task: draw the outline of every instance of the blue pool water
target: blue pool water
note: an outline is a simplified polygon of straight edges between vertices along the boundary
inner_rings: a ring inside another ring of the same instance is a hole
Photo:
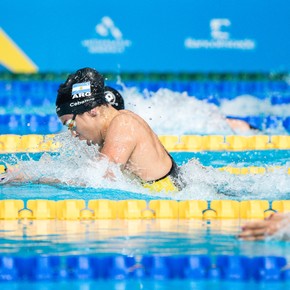
[[[289,289],[290,284],[285,282],[285,283],[268,282],[262,283],[253,282],[209,281],[193,281],[189,280],[157,281],[144,280],[138,281],[134,280],[130,281],[105,281],[81,281],[59,282],[36,282],[12,283],[1,285],[2,289],[6,290],[17,289],[24,289],[41,290],[54,289],[57,287],[64,290],[76,290],[99,289],[110,289],[123,290],[140,289],[165,290],[172,289],[189,290],[187,289],[196,290],[206,290],[210,289],[215,290],[230,290],[234,289],[239,290],[270,290],[274,289],[280,290]]]
[[[178,200],[197,199],[209,200],[220,199],[246,200],[253,199],[264,199],[268,200],[289,199],[290,189],[290,180],[286,170],[289,166],[290,150],[275,150],[235,152],[173,152],[172,155],[178,164],[183,166],[185,175],[190,184],[179,194],[152,193],[121,177],[117,168],[113,168],[120,180],[114,183],[106,181],[102,177],[107,164],[91,164],[90,159],[96,150],[79,147],[64,132],[65,149],[55,153],[1,154],[1,164],[13,165],[17,163],[21,170],[35,180],[44,176],[60,178],[64,183],[76,182],[75,186],[63,185],[45,185],[32,182],[3,184],[0,188],[0,199],[50,199],[54,200],[73,199],[111,199],[115,200],[130,199],[174,199]],[[10,255],[14,257],[27,257],[37,255],[111,255],[120,254],[128,256],[159,255],[206,255],[212,257],[220,255],[243,255],[248,257],[269,256],[285,257],[289,262],[290,254],[288,242],[273,240],[265,242],[247,242],[236,239],[244,220],[214,220],[210,221],[188,220],[115,220],[72,221],[24,220],[8,221],[0,221],[0,255]],[[224,114],[243,112],[246,116],[255,115],[261,116],[262,112],[275,115],[282,123],[288,116],[289,104],[273,104],[269,98],[259,99],[252,96],[243,96],[230,100],[225,100],[217,107],[186,95],[167,90],[160,90],[148,98],[133,88],[128,88],[123,92],[129,108],[135,111],[145,118],[158,134],[234,134],[225,121]],[[1,287],[9,289],[52,289],[56,287],[63,289],[177,289],[288,289],[290,285],[286,282],[244,281],[212,281],[172,280],[168,281],[148,280],[117,281],[111,280],[94,281],[87,279],[83,281],[33,282],[23,281],[2,283]],[[279,166],[279,170],[268,174],[236,176],[225,172],[221,172],[217,169],[224,166],[244,167],[253,166],[260,166],[264,167]],[[246,134],[288,134],[284,126],[266,126],[263,131],[252,130]],[[10,106],[8,114],[36,113],[40,108],[28,107],[28,111]],[[53,104],[40,107],[44,114],[52,114]],[[190,163],[193,158],[200,163]],[[200,165],[206,166],[205,171]]]
[[[171,255],[186,254],[203,254],[214,256],[219,254],[255,256],[270,255],[288,257],[290,252],[288,243],[275,241],[267,242],[243,242],[236,238],[244,221],[215,220],[210,222],[194,220],[135,220],[79,221],[23,221],[0,221],[1,237],[1,252],[25,255],[36,254],[107,254],[116,253],[130,255],[158,254],[159,253]],[[25,201],[32,199],[49,199],[53,200],[74,199],[82,199],[87,201],[95,199],[109,199],[113,200],[136,199],[150,200],[155,199],[201,199],[205,200],[222,199],[246,200],[253,199],[262,199],[275,200],[287,198],[289,194],[289,174],[278,173],[272,177],[264,175],[244,175],[242,182],[258,184],[258,188],[249,193],[238,190],[234,196],[229,188],[228,195],[215,192],[213,183],[213,191],[204,190],[202,186],[194,188],[188,187],[180,195],[172,194],[160,194],[147,192],[126,183],[122,184],[127,190],[120,189],[113,182],[105,187],[82,186],[50,185],[31,183],[14,183],[2,185],[0,189],[1,199],[21,199]],[[171,154],[179,165],[185,164],[193,158],[198,159],[202,165],[209,166],[214,169],[206,173],[219,180],[218,176],[225,173],[218,172],[217,168],[231,164],[233,166],[284,166],[288,164],[290,151],[269,150],[269,151],[239,152],[176,152]],[[17,162],[26,166],[34,159],[33,164],[41,165],[41,153],[33,153],[29,154],[16,154]],[[4,163],[15,160],[11,154],[6,154],[1,157]],[[233,175],[225,174],[223,182],[233,183]],[[271,187],[268,196],[260,190],[266,181],[265,189]],[[285,187],[280,189],[276,186],[276,182],[286,182]],[[62,153],[51,153],[56,158],[62,158]],[[273,195],[273,187],[277,189]],[[84,172],[79,174],[92,174]]]

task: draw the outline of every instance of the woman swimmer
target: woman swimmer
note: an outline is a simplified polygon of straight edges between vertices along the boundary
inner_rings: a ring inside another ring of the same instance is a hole
[[[165,190],[166,191],[178,191],[183,185],[179,177],[179,169],[170,155],[163,146],[157,136],[145,121],[141,117],[134,113],[123,109],[123,101],[119,94],[111,88],[104,85],[104,77],[98,72],[91,68],[83,68],[68,76],[67,80],[59,86],[56,102],[56,113],[63,124],[68,127],[72,135],[80,140],[86,140],[88,145],[99,145],[102,158],[106,157],[111,162],[120,166],[121,170],[129,172],[139,180],[142,185],[155,191]],[[112,172],[108,171],[105,177],[114,178]],[[118,101],[114,100],[114,96],[119,97]],[[113,107],[117,105],[118,110]],[[43,183],[51,183],[46,181]]]
[[[138,115],[124,109],[124,101],[120,93],[112,88],[104,86],[104,78],[96,71],[90,68],[84,68],[69,76],[64,84],[59,87],[56,103],[56,111],[61,121],[66,125],[73,135],[81,140],[86,140],[88,145],[97,144],[100,146],[100,152],[112,162],[119,164],[121,168],[134,174],[144,186],[151,188],[158,191],[167,188],[172,191],[181,189],[184,185],[180,177],[179,169],[170,155],[162,145],[156,135],[145,121]]]

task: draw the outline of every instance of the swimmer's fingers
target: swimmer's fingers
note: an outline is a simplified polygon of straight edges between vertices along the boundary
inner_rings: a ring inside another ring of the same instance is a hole
[[[244,240],[263,240],[265,237],[266,233],[266,229],[264,228],[260,229],[250,229],[244,230],[237,236],[240,238]]]
[[[242,232],[240,233],[238,237],[245,240],[261,240],[265,238],[267,236],[272,235],[278,230],[280,225],[279,222],[273,221],[271,220],[267,221],[263,220],[265,221],[258,221],[245,224],[242,228]]]
[[[260,240],[264,238],[266,233],[267,227],[266,222],[264,221],[255,221],[246,224],[242,227],[242,231],[239,235],[238,237],[242,239],[249,240]]]
[[[257,221],[247,222],[247,223],[243,225],[242,229],[245,230],[261,229],[267,227],[267,221],[263,220],[259,220]]]
[[[237,237],[240,239],[247,241],[260,241],[265,240],[265,234],[257,235],[248,235],[246,236],[241,234]]]
[[[0,175],[0,184],[4,184],[9,182],[10,179],[6,173],[4,173]]]
[[[280,221],[284,219],[286,218],[284,217],[288,217],[284,214],[282,213],[275,213],[271,215],[267,218],[265,219],[267,220],[276,221]]]

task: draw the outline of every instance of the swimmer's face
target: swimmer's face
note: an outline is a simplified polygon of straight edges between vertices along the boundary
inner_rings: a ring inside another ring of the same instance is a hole
[[[73,137],[76,137],[81,140],[86,140],[88,145],[96,144],[101,145],[102,145],[101,127],[100,128],[101,122],[96,121],[97,117],[98,116],[92,116],[91,113],[87,112],[86,113],[75,115],[70,114],[66,115],[60,117],[61,122],[71,131]]]

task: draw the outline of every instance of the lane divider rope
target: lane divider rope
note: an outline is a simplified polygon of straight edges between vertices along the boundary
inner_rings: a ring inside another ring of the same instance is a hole
[[[119,200],[120,201],[104,199],[86,201],[81,199],[72,199],[55,201],[42,199],[24,201],[22,200],[9,199],[0,201],[0,220],[34,219],[79,220],[116,219],[263,219],[276,212],[283,213],[290,212],[290,200],[276,200],[272,201],[262,200],[247,200],[243,201],[227,200],[214,200],[210,201],[202,200],[188,200],[184,201],[168,200]]]
[[[234,151],[257,150],[263,150],[274,149],[285,150],[290,149],[290,135],[275,135],[270,136],[266,135],[244,136],[232,135],[225,136],[221,135],[184,135],[180,136],[170,135],[160,135],[159,138],[161,142],[168,151],[198,151],[205,150],[209,151],[213,150],[218,151]],[[35,134],[27,135],[21,135],[7,134],[5,135],[0,135],[0,153],[32,152],[54,151],[60,147],[61,147],[61,143],[54,140],[54,134],[48,135],[39,135]]]

